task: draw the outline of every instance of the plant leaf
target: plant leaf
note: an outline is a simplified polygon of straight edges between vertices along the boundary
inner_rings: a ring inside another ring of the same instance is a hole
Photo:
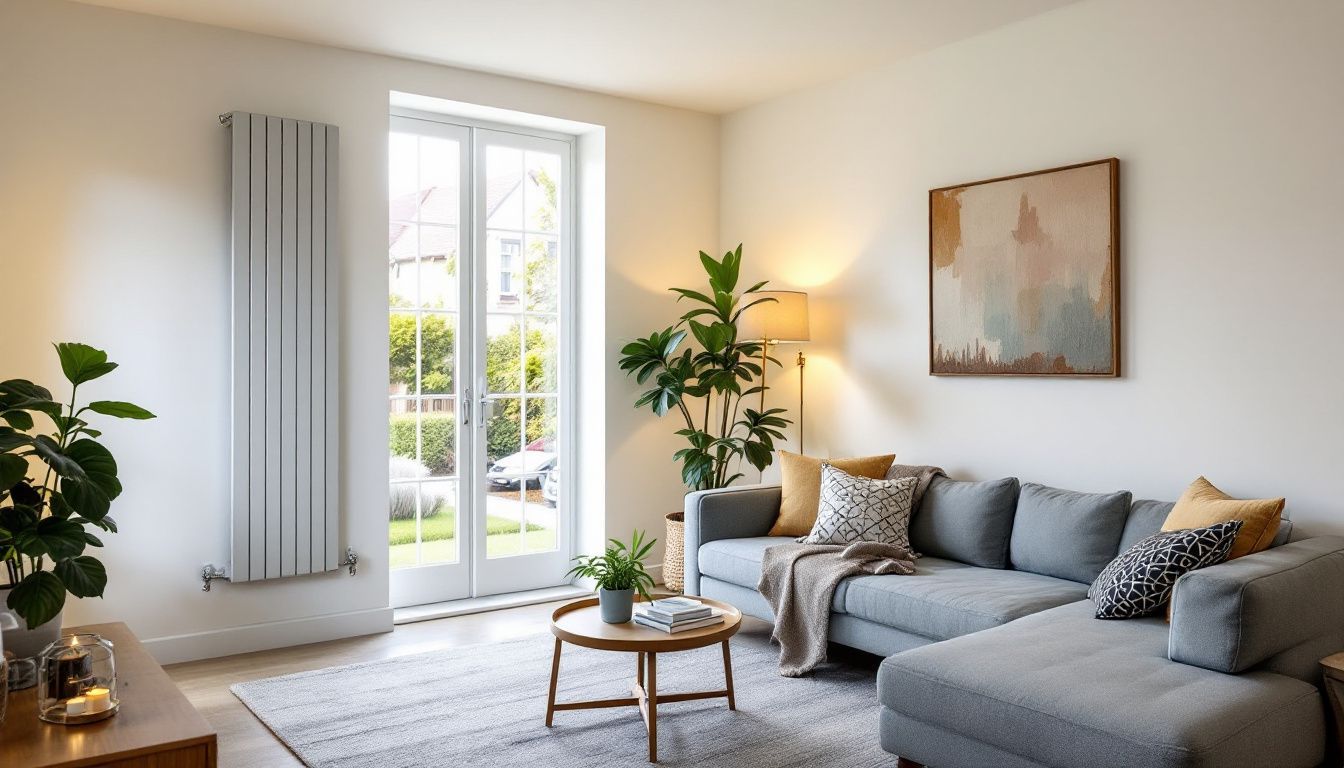
[[[107,581],[105,566],[93,556],[84,555],[58,561],[53,569],[68,591],[77,597],[102,597]]]
[[[29,430],[33,428],[34,422],[30,414],[21,410],[11,410],[0,413],[0,418],[2,418],[12,427],[22,430]]]
[[[87,544],[82,526],[70,520],[57,517],[46,517],[37,521],[35,525],[16,531],[14,537],[14,546],[25,555],[32,557],[50,556],[54,559],[72,557],[80,554]]]
[[[128,402],[116,401],[94,401],[89,403],[87,407],[97,413],[118,418],[141,419],[151,419],[156,418],[154,414],[140,407]]]
[[[50,391],[30,381],[21,379],[12,379],[0,382],[0,403],[11,408],[10,403],[20,400],[45,400],[49,401],[53,399]]]
[[[40,509],[42,501],[41,494],[27,482],[22,479],[10,486],[9,490],[15,503],[30,506],[36,509]]]
[[[116,368],[118,364],[109,362],[105,352],[84,344],[76,343],[62,343],[56,345],[63,372],[72,384],[77,385],[103,376]]]
[[[31,573],[10,591],[7,601],[7,606],[25,619],[30,628],[39,626],[54,618],[61,610],[65,601],[66,589],[60,578],[50,571],[36,571]]]
[[[112,502],[121,492],[121,485],[117,478],[117,465],[111,454],[100,444],[90,439],[80,439],[67,446],[65,454],[81,468],[82,477],[62,477],[61,492],[71,507],[85,517],[96,520],[106,515]]]
[[[28,468],[28,463],[23,457],[12,454],[0,454],[0,490],[7,491],[24,479]]]
[[[12,535],[20,531],[28,529],[36,525],[39,516],[37,508],[24,504],[16,504],[9,507],[0,508],[0,527]]]
[[[0,427],[0,451],[9,451],[19,447],[32,445],[34,441],[30,436],[16,431],[10,427]]]
[[[60,446],[50,437],[46,435],[37,435],[32,443],[37,455],[41,458],[59,475],[63,478],[83,478],[84,474],[83,470],[78,462],[61,451]]]

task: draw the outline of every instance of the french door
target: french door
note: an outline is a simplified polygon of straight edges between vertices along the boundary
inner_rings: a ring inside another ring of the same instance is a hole
[[[569,311],[572,255],[572,142],[564,138],[407,115],[393,115],[389,143],[389,532],[392,604],[399,607],[564,584],[572,548],[571,503],[572,498]]]

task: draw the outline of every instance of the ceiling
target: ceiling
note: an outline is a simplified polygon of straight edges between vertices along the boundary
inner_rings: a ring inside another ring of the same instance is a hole
[[[789,92],[944,45],[1066,4],[1074,0],[80,0],[87,3],[303,41],[463,67],[715,113],[728,112]]]

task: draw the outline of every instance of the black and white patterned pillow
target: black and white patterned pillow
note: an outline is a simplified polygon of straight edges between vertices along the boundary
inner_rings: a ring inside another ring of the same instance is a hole
[[[1096,604],[1096,619],[1118,619],[1138,617],[1158,611],[1169,601],[1176,582],[1185,573],[1222,562],[1226,559],[1243,524],[1239,519],[1201,528],[1160,532],[1138,542],[1110,562],[1089,588],[1088,595]]]
[[[797,540],[801,543],[844,544],[859,542],[872,542],[889,544],[911,550],[908,532],[917,477],[891,480],[882,480],[853,476],[830,465],[823,465],[818,514],[810,534]]]

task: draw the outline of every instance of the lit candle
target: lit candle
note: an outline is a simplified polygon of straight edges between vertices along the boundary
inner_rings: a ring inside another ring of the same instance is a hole
[[[87,709],[87,701],[85,697],[81,696],[77,696],[67,700],[65,706],[66,715],[68,716],[85,714]]]
[[[107,687],[95,686],[87,690],[82,694],[85,701],[85,711],[89,713],[94,713],[101,712],[111,707],[110,691]]]

